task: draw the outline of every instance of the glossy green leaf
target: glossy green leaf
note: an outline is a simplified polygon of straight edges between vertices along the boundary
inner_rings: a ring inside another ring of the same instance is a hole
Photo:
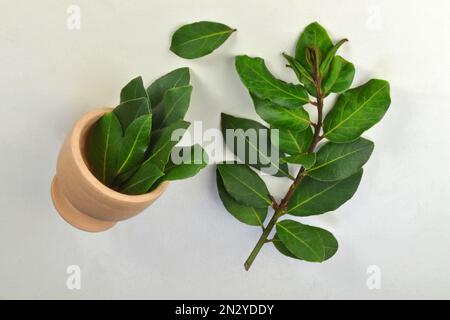
[[[174,70],[168,73],[154,81],[147,89],[147,93],[149,98],[151,102],[152,108],[158,107],[163,98],[166,91],[173,88],[189,85],[190,79],[190,75],[189,68],[183,67]]]
[[[148,98],[136,98],[138,99],[129,100],[122,103],[116,107],[113,111],[119,120],[122,126],[122,129],[125,131],[132,122],[138,118],[143,115],[151,114],[151,109]]]
[[[121,90],[120,97],[120,102],[122,103],[131,100],[139,98],[148,98],[143,82],[142,77],[141,78],[140,76],[133,79]]]
[[[324,121],[324,128],[325,136],[328,140],[336,142],[345,142],[355,140],[365,131],[373,126],[382,119],[390,104],[390,95],[389,82],[382,80],[375,80],[373,79],[359,87],[348,90],[340,95],[333,108],[328,114]]]
[[[261,118],[271,125],[277,127],[281,128],[285,128],[293,130],[300,131],[304,130],[310,126],[310,121],[308,112],[305,111],[303,107],[295,108],[288,108],[277,105],[269,100],[264,100],[259,98],[255,95],[251,94],[252,99],[257,113]]]
[[[171,156],[164,170],[165,172],[164,180],[176,180],[185,179],[194,176],[202,169],[208,164],[208,155],[199,144],[187,147],[176,147],[172,149]]]
[[[339,56],[335,56],[331,64],[329,72],[323,83],[323,92],[326,94],[330,92],[339,93],[344,91],[348,89],[351,85],[353,81],[355,73],[354,65],[343,58]]]
[[[244,205],[238,202],[229,195],[224,186],[222,178],[218,170],[216,170],[216,179],[219,196],[223,204],[229,213],[231,213],[235,218],[244,223],[249,225],[256,226],[262,226],[265,219],[267,215],[268,207],[260,208],[256,208],[249,206]]]
[[[329,68],[336,54],[338,49],[346,42],[349,41],[346,39],[342,39],[329,50],[320,65],[320,69],[319,70],[321,75],[323,76],[327,74],[329,70]]]
[[[361,138],[349,143],[338,143],[328,142],[321,147],[317,153],[316,160],[314,167],[306,171],[308,175],[316,180],[325,181],[334,181],[344,179],[358,172],[361,167],[367,162],[374,148],[374,142],[362,138]]]
[[[296,59],[293,57],[285,53],[283,53],[283,55],[288,62],[290,67],[294,70],[298,79],[301,83],[313,83],[314,81],[308,70]]]
[[[309,169],[314,166],[314,165],[316,161],[316,154],[314,153],[303,153],[301,154],[297,154],[290,156],[282,158],[283,161],[287,163],[296,164],[302,165],[305,169]]]
[[[301,131],[294,131],[286,129],[272,128],[270,130],[278,129],[278,133],[279,139],[278,143],[275,141],[273,142],[275,146],[280,149],[280,151],[284,152],[291,155],[303,153],[307,151],[310,145],[313,136],[313,132],[310,126],[308,129]]]
[[[157,108],[153,109],[153,126],[154,130],[156,130],[167,126],[179,120],[183,119],[189,107],[190,99],[192,91],[192,86],[186,86],[178,87],[167,90],[161,103]]]
[[[289,257],[291,258],[298,259],[296,256],[291,253],[283,243],[279,237],[278,234],[275,233],[275,234],[272,240],[272,243],[277,250],[284,255]]]
[[[242,162],[266,173],[278,176],[289,176],[288,168],[286,164],[280,164],[279,160],[280,156],[279,151],[271,143],[269,130],[264,126],[257,122],[249,119],[240,118],[221,113],[221,127],[224,138],[227,145]],[[227,131],[232,134],[227,138]]]
[[[328,52],[333,47],[333,43],[329,36],[327,32],[321,25],[315,22],[307,26],[301,34],[297,43],[295,51],[295,58],[309,71],[313,70],[312,69],[307,60],[307,48],[316,48],[319,50],[321,58],[324,58]]]
[[[131,195],[135,195],[147,193],[152,186],[158,179],[165,174],[153,163],[148,162],[143,164],[135,174],[120,188],[120,192]]]
[[[226,41],[229,37],[237,29],[233,29],[226,25],[220,23],[204,21],[194,23],[182,26],[173,34],[171,43],[170,50],[180,57],[188,59],[192,59],[201,57],[211,53]]]
[[[352,197],[356,191],[360,183],[363,171],[361,168],[357,173],[345,179],[336,181],[318,181],[309,177],[305,177],[295,191],[289,203],[288,212],[290,214],[298,216],[306,216],[317,215],[336,210],[338,208]]]
[[[263,180],[251,169],[247,165],[241,164],[218,164],[217,167],[222,178],[226,190],[230,196],[240,203],[249,206],[257,208],[266,208],[272,204],[272,202],[269,196],[269,192]]]
[[[338,248],[338,243],[334,236],[328,231],[320,228],[302,224],[292,220],[284,220],[276,223],[276,231],[278,236],[287,249],[296,257],[303,260],[313,262],[322,262],[332,257],[336,252]]]
[[[299,107],[309,102],[309,98],[307,92],[303,86],[291,84],[275,78],[266,67],[263,59],[256,57],[251,57],[244,55],[236,57],[235,61],[236,69],[242,81],[252,94],[261,99],[267,99],[278,105],[290,108]]]
[[[97,179],[107,186],[111,186],[116,172],[117,165],[117,161],[119,154],[119,143],[122,138],[123,132],[119,120],[113,112],[109,112],[102,116],[93,126],[91,130],[87,144],[87,157],[90,169]]]
[[[116,175],[119,175],[128,171],[134,168],[144,160],[145,153],[150,143],[150,137],[152,122],[152,114],[141,116],[132,122],[128,127],[122,140],[115,143],[120,143],[120,152],[118,158]]]

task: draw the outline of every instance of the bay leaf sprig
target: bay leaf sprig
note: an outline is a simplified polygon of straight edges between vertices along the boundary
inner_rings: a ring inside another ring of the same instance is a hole
[[[241,129],[241,134],[250,129],[270,131],[278,130],[278,139],[267,140],[268,145],[274,145],[279,157],[278,169],[271,173],[275,176],[291,178],[292,182],[286,194],[279,201],[272,195],[257,172],[265,172],[265,165],[249,161],[249,152],[259,154],[258,160],[268,156],[259,150],[261,144],[242,139],[248,149],[244,155],[238,153],[235,144],[226,143],[234,146],[232,151],[238,156],[240,163],[225,163],[217,165],[217,186],[220,198],[228,211],[238,220],[249,225],[262,227],[262,233],[244,265],[248,271],[263,245],[271,243],[282,254],[291,258],[313,262],[321,262],[330,258],[337,252],[338,243],[333,234],[324,229],[307,225],[291,219],[281,219],[288,215],[298,217],[317,215],[336,210],[355,194],[363,174],[363,165],[370,159],[375,143],[360,136],[381,120],[391,103],[389,84],[386,80],[373,79],[357,87],[350,89],[355,73],[354,65],[337,54],[339,48],[346,43],[347,38],[334,42],[323,27],[316,22],[307,26],[298,39],[294,56],[284,53],[289,68],[293,70],[299,83],[295,84],[285,82],[272,75],[262,58],[243,55],[237,56],[235,60],[236,70],[251,96],[256,112],[267,124],[222,113],[222,128],[224,136],[227,129]],[[332,92],[339,95],[328,114],[324,114],[324,101]],[[317,120],[312,121],[304,106],[309,103],[315,107]],[[290,170],[298,173],[292,177]]]
[[[119,192],[132,195],[142,194],[157,187],[162,181],[185,179],[193,176],[206,166],[208,159],[205,151],[198,145],[185,149],[183,153],[182,162],[173,162],[170,157],[171,153],[177,151],[175,146],[179,140],[173,140],[172,133],[176,130],[185,130],[189,127],[190,123],[183,120],[189,106],[192,88],[189,84],[190,77],[188,68],[178,68],[159,78],[146,88],[141,77],[133,78],[120,92],[120,103],[114,110],[103,115],[92,127],[88,138],[86,154],[90,171],[105,185]]]

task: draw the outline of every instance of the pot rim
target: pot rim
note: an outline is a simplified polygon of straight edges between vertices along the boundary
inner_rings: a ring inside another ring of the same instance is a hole
[[[105,185],[98,180],[89,169],[81,151],[81,135],[93,118],[98,118],[102,115],[113,110],[114,109],[105,107],[103,108],[99,108],[89,112],[82,116],[76,123],[72,131],[70,141],[71,151],[74,157],[76,165],[84,179],[92,186],[97,189],[103,194],[110,198],[121,201],[131,203],[145,203],[154,199],[164,192],[170,182],[164,181],[153,191],[140,195],[129,195],[121,193],[110,188]]]

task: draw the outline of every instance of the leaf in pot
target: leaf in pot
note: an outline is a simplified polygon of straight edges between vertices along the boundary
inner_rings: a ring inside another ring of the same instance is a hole
[[[128,171],[136,167],[144,159],[145,153],[150,143],[150,136],[152,124],[152,114],[148,114],[139,117],[130,124],[126,130],[123,138],[120,144],[120,152],[118,158],[117,170],[116,175],[119,175]]]
[[[120,192],[131,195],[145,194],[158,179],[164,175],[164,174],[155,164],[150,162],[147,162],[142,165],[134,175],[121,186]]]
[[[313,262],[322,262],[332,257],[336,252],[338,248],[338,243],[334,236],[329,231],[316,227],[307,225],[291,220],[284,220],[276,224],[276,231],[278,236],[287,249],[296,257],[303,260]]]
[[[338,93],[346,90],[350,87],[353,80],[355,74],[355,70],[354,65],[343,58],[339,56],[335,56],[331,64],[329,73],[325,79],[323,85],[323,92],[326,94],[330,92]]]
[[[357,173],[343,180],[331,181],[318,181],[306,176],[295,191],[288,207],[288,213],[297,216],[306,216],[317,215],[336,210],[353,196],[359,185],[363,173],[363,169],[360,169]]]
[[[117,106],[113,111],[119,120],[122,126],[122,129],[125,131],[132,122],[136,119],[143,115],[151,114],[151,109],[148,98],[136,98],[138,99],[129,100],[122,103]]]
[[[249,91],[259,98],[262,99],[267,99],[281,106],[292,108],[299,107],[309,102],[308,94],[304,86],[291,84],[275,78],[266,67],[264,60],[258,57],[251,57],[244,55],[235,57],[235,63],[236,69],[242,81]]]
[[[144,163],[149,162],[155,164],[162,172],[167,163],[171,152],[173,147],[177,144],[182,137],[188,127],[189,127],[190,123],[182,120],[180,120],[164,128],[157,130],[152,133],[151,144],[148,153],[148,157]]]
[[[120,102],[122,103],[131,100],[139,98],[148,98],[148,96],[146,90],[144,86],[143,81],[141,76],[140,76],[133,79],[121,90],[120,97]]]
[[[306,152],[310,146],[313,135],[313,131],[310,127],[305,130],[301,131],[295,131],[287,129],[277,128],[271,128],[271,130],[278,129],[279,135],[279,139],[278,143],[275,141],[273,142],[275,146],[281,150],[279,151],[285,152],[292,155]]]
[[[324,134],[327,139],[334,142],[345,142],[352,141],[358,138],[362,133],[370,128],[380,121],[389,107],[390,103],[389,83],[387,81],[372,79],[363,85],[349,90],[341,94],[338,98],[332,110],[327,115],[324,121]]]
[[[272,202],[269,196],[269,192],[263,180],[251,169],[247,165],[241,164],[218,164],[217,168],[222,178],[223,183],[228,194],[237,201],[245,205],[257,208],[266,208],[272,204]]]
[[[316,154],[314,153],[303,153],[299,154],[296,154],[282,158],[282,161],[287,163],[296,164],[302,165],[305,169],[309,169],[314,166],[314,165],[316,161]]]
[[[284,255],[290,257],[290,258],[299,259],[289,251],[289,250],[283,243],[279,237],[278,234],[275,233],[274,237],[273,235],[272,243],[277,250]]]
[[[172,149],[171,156],[167,164],[164,169],[165,173],[163,178],[170,181],[175,180],[186,179],[196,175],[200,170],[207,166],[208,162],[208,155],[200,145],[197,144],[192,146],[186,147],[175,147]]]
[[[98,180],[107,186],[111,186],[115,175],[119,153],[119,146],[118,142],[122,139],[123,132],[119,120],[113,112],[109,112],[104,115],[95,123],[90,131],[87,147],[86,155],[91,170]]]
[[[224,138],[227,145],[242,162],[251,166],[263,172],[277,176],[289,176],[288,168],[286,164],[280,164],[279,159],[280,157],[279,150],[272,145],[270,138],[270,131],[264,126],[258,122],[248,119],[236,117],[223,113],[221,115],[221,127]],[[227,130],[234,130],[229,132],[229,136],[227,136]]]
[[[240,203],[230,196],[226,190],[224,186],[222,178],[218,169],[216,171],[216,179],[219,196],[224,206],[228,212],[232,214],[235,218],[243,223],[254,226],[262,226],[265,219],[267,215],[268,207],[261,208],[257,208],[245,205]]]
[[[185,25],[181,27],[173,34],[171,43],[170,50],[180,57],[188,59],[192,59],[201,57],[211,53],[226,41],[229,37],[237,29],[233,29],[226,25],[221,23],[206,21],[202,21]]]
[[[313,70],[312,69],[307,60],[307,52],[306,54],[308,48],[315,48],[319,49],[321,57],[325,57],[329,50],[331,50],[333,46],[333,43],[326,31],[319,23],[315,22],[308,25],[301,34],[297,43],[295,51],[295,58],[309,71]]]
[[[260,99],[255,95],[250,93],[257,113],[262,119],[271,125],[281,128],[286,128],[294,130],[300,131],[304,130],[310,126],[310,121],[308,112],[305,111],[303,107],[295,108],[288,108],[277,105],[269,100]]]
[[[153,109],[153,126],[154,130],[156,130],[167,126],[179,120],[183,119],[189,107],[190,99],[192,91],[192,86],[186,86],[178,87],[167,90],[161,103],[157,108]]]
[[[320,65],[320,69],[319,70],[321,75],[324,76],[328,73],[330,65],[334,58],[336,54],[338,49],[346,42],[349,41],[346,39],[342,39],[329,50]]]
[[[320,148],[316,155],[316,162],[314,166],[306,171],[306,174],[315,179],[321,181],[334,181],[344,179],[358,172],[361,167],[367,162],[371,155],[374,148],[374,144],[372,141],[362,138],[361,138],[349,143],[340,143],[328,142]]]
[[[152,108],[158,107],[163,98],[166,91],[173,88],[189,85],[190,79],[190,75],[189,68],[183,67],[174,70],[168,73],[154,81],[147,89],[147,93],[149,98],[151,102]]]

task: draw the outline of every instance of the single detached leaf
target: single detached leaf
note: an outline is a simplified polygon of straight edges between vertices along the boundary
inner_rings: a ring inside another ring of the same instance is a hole
[[[240,203],[249,206],[257,208],[266,208],[272,204],[269,196],[269,192],[263,180],[253,171],[246,165],[240,164],[218,164],[217,168],[222,178],[226,190],[230,196]]]
[[[220,23],[204,21],[194,23],[182,26],[173,35],[170,50],[180,57],[188,59],[192,59],[201,57],[211,53],[226,41],[231,34],[237,30],[231,28],[226,25]]]
[[[161,104],[155,109],[153,109],[153,126],[154,130],[162,128],[167,126],[179,120],[183,119],[189,107],[190,99],[192,91],[192,86],[186,86],[178,87],[167,90],[165,94]]]
[[[107,186],[111,186],[114,178],[117,166],[117,161],[119,154],[119,143],[122,138],[123,132],[119,121],[113,112],[109,112],[102,116],[92,127],[87,145],[87,158],[91,170],[98,180]]]
[[[307,48],[314,48],[318,49],[322,58],[324,58],[328,52],[333,47],[333,43],[328,34],[326,30],[318,23],[314,22],[307,26],[301,34],[297,43],[295,51],[295,57],[308,71],[312,71],[312,67],[308,64],[307,57]]]
[[[173,88],[189,85],[190,79],[190,75],[189,68],[183,67],[184,68],[179,68],[172,71],[154,81],[147,89],[147,93],[149,98],[151,102],[152,108],[158,107],[163,98],[166,91]]]
[[[157,130],[152,133],[151,141],[151,145],[149,149],[148,156],[144,163],[152,163],[156,165],[163,172],[166,164],[167,164],[171,152],[173,147],[177,144],[182,137],[188,127],[189,127],[190,123],[182,120],[180,120],[164,128]]]
[[[152,186],[158,179],[165,174],[153,163],[148,162],[143,164],[133,176],[120,188],[120,192],[131,195],[143,194],[149,191]]]
[[[292,220],[284,220],[276,224],[276,231],[278,236],[287,249],[296,257],[303,260],[313,262],[322,262],[332,257],[336,252],[338,248],[338,243],[334,236],[328,231],[320,228],[302,224]]]
[[[142,77],[141,78],[140,76],[133,79],[121,90],[120,97],[120,102],[122,103],[131,100],[139,98],[148,98],[143,82]]]
[[[328,142],[321,147],[317,153],[315,166],[306,171],[307,175],[319,181],[334,181],[344,179],[358,172],[361,167],[367,162],[374,148],[374,142],[362,138],[361,138],[349,143],[338,143]]]
[[[148,98],[136,98],[138,99],[129,100],[122,103],[116,107],[113,111],[119,120],[122,126],[122,129],[125,131],[132,122],[136,119],[143,115],[151,114],[151,109]]]
[[[329,73],[325,79],[323,85],[323,92],[326,94],[330,92],[339,93],[344,91],[348,89],[353,81],[355,73],[354,65],[343,58],[339,56],[335,56],[331,64]]]
[[[279,140],[278,143],[274,140],[274,145],[282,151],[292,155],[306,152],[310,146],[313,135],[313,131],[310,127],[305,130],[301,131],[295,131],[287,129],[271,128],[271,130],[278,129]]]
[[[324,121],[324,128],[325,136],[328,140],[336,142],[345,142],[355,140],[365,131],[373,126],[382,119],[390,104],[390,95],[389,82],[382,80],[378,80],[372,79],[363,85],[349,90],[340,95],[333,108],[328,114]]]
[[[307,92],[303,86],[291,84],[275,78],[266,67],[263,59],[256,57],[251,57],[244,55],[235,57],[235,61],[236,69],[242,81],[252,94],[261,99],[267,99],[278,105],[290,108],[299,107],[309,102],[309,98]]]
[[[341,45],[348,41],[347,39],[342,39],[329,50],[323,60],[320,65],[320,73],[321,75],[325,75],[327,74],[331,63]]]
[[[275,233],[274,238],[273,236],[272,242],[275,248],[282,254],[291,258],[298,259],[296,256],[291,253],[283,243],[279,237],[278,234]]]
[[[270,132],[266,127],[255,121],[248,119],[234,117],[230,115],[221,113],[221,127],[224,138],[227,145],[242,162],[266,173],[278,176],[289,176],[288,168],[286,164],[280,164],[279,158],[280,158],[279,150],[272,145],[270,138]]]
[[[229,195],[225,188],[223,184],[222,178],[218,170],[216,170],[216,179],[218,191],[221,200],[228,212],[232,214],[235,218],[244,223],[249,225],[256,226],[262,226],[265,219],[268,211],[267,207],[263,208],[256,208],[249,206],[244,205],[238,202]]]
[[[300,131],[304,130],[310,126],[310,121],[308,112],[305,111],[303,107],[295,108],[288,108],[277,105],[269,100],[265,100],[258,98],[256,95],[252,94],[251,95],[256,111],[261,118],[271,125],[281,128],[285,128],[293,130]]]
[[[208,164],[208,155],[199,144],[187,147],[175,147],[172,149],[171,156],[164,170],[165,171],[164,180],[175,180],[186,179],[191,177],[195,175]]]
[[[317,215],[336,210],[338,208],[352,197],[356,191],[361,180],[363,169],[360,169],[357,173],[345,179],[336,181],[317,181],[309,177],[305,177],[295,191],[289,203],[288,213],[297,216],[306,216]]]
[[[316,154],[314,153],[303,153],[301,154],[297,154],[290,156],[282,158],[283,161],[287,163],[297,164],[302,165],[305,169],[309,169],[314,166],[314,165],[316,161]]]
[[[145,153],[150,143],[150,137],[152,122],[152,114],[148,114],[139,117],[130,124],[126,130],[124,137],[120,142],[120,152],[118,157],[118,161],[116,175],[119,175],[128,171],[136,167],[144,159]]]

